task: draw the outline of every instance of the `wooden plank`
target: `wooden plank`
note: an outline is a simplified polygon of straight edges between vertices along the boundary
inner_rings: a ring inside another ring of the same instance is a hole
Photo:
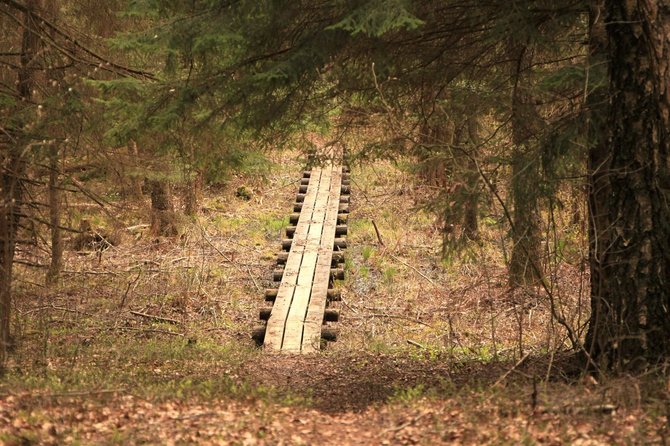
[[[312,290],[303,326],[302,346],[301,351],[305,353],[318,351],[320,347],[320,338],[323,319],[325,310],[335,234],[339,204],[339,198],[341,190],[341,176],[342,170],[340,166],[333,166],[330,170],[330,181],[326,209],[316,265]]]
[[[314,169],[311,174],[308,188],[298,222],[280,286],[267,324],[264,345],[267,350],[281,350],[285,331],[285,325],[294,297],[307,238],[318,191],[320,186],[321,169]]]
[[[285,325],[285,333],[281,348],[282,351],[293,352],[297,352],[301,351],[303,327],[305,315],[310,298],[310,294],[312,290],[312,283],[305,285],[297,285],[291,307]],[[312,263],[312,269],[316,266]]]
[[[287,257],[285,270],[268,323],[265,339],[265,348],[273,350],[281,350],[287,352],[313,352],[319,349],[322,323],[325,310],[337,221],[342,179],[342,168],[338,166],[312,169],[290,251]]]
[[[321,184],[322,169],[317,168],[312,170],[310,181],[301,212],[294,236],[292,246],[305,246],[310,225],[313,218],[314,209]]]
[[[280,350],[290,352],[300,352],[302,343],[303,325],[310,299],[318,256],[318,249],[320,245],[324,218],[327,204],[330,181],[330,170],[322,170],[319,187],[316,196],[307,234],[305,249],[296,288],[286,321],[284,337]]]

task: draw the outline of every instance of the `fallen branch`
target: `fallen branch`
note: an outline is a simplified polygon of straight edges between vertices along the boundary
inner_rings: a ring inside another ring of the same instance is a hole
[[[385,244],[382,239],[381,234],[376,223],[374,219],[372,219],[371,222],[373,226],[376,233],[377,238],[380,246],[384,247],[385,245]]]
[[[125,230],[130,231],[132,231],[138,229],[142,229],[147,228],[151,225],[147,224],[140,224],[131,226],[125,228]]]
[[[388,254],[395,260],[407,267],[412,269],[413,270],[418,274],[425,279],[432,285],[437,288],[437,284],[431,279],[420,271],[415,267],[407,263],[400,259],[396,256],[390,253]]]
[[[504,381],[507,377],[511,373],[517,368],[529,357],[530,353],[530,352],[524,355],[518,362],[498,379],[492,386],[492,388],[496,387],[497,386]]]
[[[74,397],[82,397],[86,396],[106,394],[124,393],[128,390],[125,388],[118,388],[114,389],[107,389],[84,391],[79,391],[56,393],[52,393],[46,394],[42,393],[28,394],[19,394],[11,392],[4,394],[0,394],[0,398],[4,398],[8,396],[16,396],[32,398],[51,398]]]
[[[83,270],[79,271],[69,270],[64,270],[63,269],[62,274],[71,274],[98,275],[110,275],[119,276],[120,274],[116,272],[112,271],[103,271]]]
[[[118,388],[116,389],[106,389],[86,391],[68,392],[59,393],[42,395],[34,395],[37,397],[49,397],[53,398],[62,397],[75,397],[95,395],[106,394],[125,393],[127,388]]]
[[[351,305],[343,298],[345,297],[341,297],[341,300],[342,304],[349,308],[349,309],[353,311],[351,312],[358,313],[358,311],[355,307],[355,305]]]
[[[429,412],[425,412],[413,418],[406,422],[395,427],[389,428],[382,431],[382,434],[392,432],[396,432],[400,431],[405,428],[410,426],[410,425],[414,424],[422,418],[430,414]]]
[[[417,319],[410,318],[403,316],[399,315],[383,314],[373,313],[375,314],[370,314],[358,316],[348,316],[348,319],[354,319],[371,318],[376,317],[397,319],[410,321],[418,324],[426,326],[430,328],[434,328],[433,326]]]
[[[230,258],[222,251],[212,243],[209,237],[204,228],[204,227],[200,226],[203,238],[216,252],[228,262],[230,262],[239,272],[244,273],[240,267]],[[257,282],[251,271],[247,265],[246,272],[250,278],[256,289],[260,292],[262,289]]]
[[[185,336],[185,333],[175,332],[167,330],[153,329],[149,329],[130,327],[116,327],[109,330],[128,331],[132,331],[146,333],[155,333],[181,337]]]
[[[165,322],[173,324],[181,324],[181,322],[177,320],[169,318],[159,316],[146,313],[130,310],[130,313],[134,315],[154,320],[161,322]]]
[[[427,348],[425,346],[415,341],[408,339],[405,341],[410,345],[412,345],[419,348],[423,349]]]

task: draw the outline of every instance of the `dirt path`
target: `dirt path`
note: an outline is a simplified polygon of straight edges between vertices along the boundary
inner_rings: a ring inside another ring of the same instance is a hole
[[[660,413],[654,415],[649,400],[642,406],[631,404],[630,382],[614,381],[605,385],[574,385],[560,379],[533,392],[532,380],[525,379],[547,365],[545,360],[531,360],[509,375],[501,386],[491,386],[510,369],[504,364],[450,364],[446,361],[364,353],[346,355],[288,356],[262,356],[226,373],[237,378],[239,392],[234,396],[215,395],[188,397],[177,394],[167,398],[145,399],[135,395],[132,388],[106,393],[64,393],[25,392],[0,397],[0,445],[120,444],[211,445],[345,445],[521,444],[571,444],[594,445],[619,443],[640,444],[660,443],[668,433],[666,417]],[[252,388],[266,388],[267,392],[251,392]],[[277,388],[267,389],[267,383],[276,383]]]

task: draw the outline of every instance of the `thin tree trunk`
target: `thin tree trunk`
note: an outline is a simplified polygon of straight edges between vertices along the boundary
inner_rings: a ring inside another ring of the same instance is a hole
[[[440,185],[444,192],[446,200],[443,205],[442,214],[442,258],[447,259],[458,251],[460,240],[458,236],[456,223],[460,223],[460,216],[455,207],[456,195],[462,194],[462,185],[449,184],[447,162],[441,162],[441,171],[444,178]],[[450,122],[447,128],[448,132],[447,136],[449,139],[442,142],[445,155],[453,150],[453,146],[460,146],[463,134],[463,126]],[[450,165],[452,171],[454,161],[453,153],[449,153],[451,159]]]
[[[463,228],[463,235],[470,240],[479,240],[478,221],[479,197],[479,174],[473,156],[475,156],[474,152],[480,144],[479,131],[479,126],[476,117],[470,117],[467,123],[468,137],[472,152],[466,161],[466,167],[465,178],[467,190],[467,196],[464,205]]]
[[[21,174],[23,161],[17,152],[18,148],[10,147],[8,155],[2,159],[3,164],[2,183],[2,205],[0,209],[0,345],[0,371],[3,370],[11,340],[10,327],[12,300],[13,265],[16,235],[18,224],[18,205],[21,199],[20,185],[17,176]]]
[[[142,181],[139,175],[135,174],[131,174],[129,178],[130,182],[130,196],[137,200],[141,200],[143,196],[142,187]],[[131,140],[128,146],[128,151],[132,160],[139,161],[139,150],[136,141]]]
[[[538,189],[540,182],[539,158],[536,148],[536,137],[542,126],[542,120],[533,103],[530,83],[532,59],[532,50],[525,46],[516,46],[510,51],[516,62],[512,70],[513,87],[512,98],[512,114],[511,118],[513,143],[511,192],[514,205],[512,218],[513,228],[512,233],[513,245],[509,269],[510,286],[516,286],[535,283],[542,279],[541,268],[541,240]]]
[[[53,285],[57,283],[59,278],[62,267],[63,251],[62,235],[60,227],[61,205],[61,199],[59,189],[59,168],[58,164],[59,158],[59,149],[56,144],[52,144],[50,151],[50,167],[48,189],[50,217],[51,245],[51,259],[49,268],[46,277],[46,285]]]
[[[456,129],[453,122],[440,121],[438,124],[431,126],[427,123],[424,127],[421,139],[424,144],[419,150],[418,155],[419,170],[418,175],[427,185],[445,188],[447,181],[447,169],[445,157],[449,156],[448,152],[453,144]]]
[[[604,225],[597,228],[599,262],[595,272],[599,279],[594,281],[591,296],[595,310],[592,314],[588,339],[597,362],[617,369],[636,368],[644,364],[644,360],[659,361],[670,357],[670,159],[670,1],[643,0],[638,2],[606,1],[605,5],[610,64],[611,105],[608,123],[612,133],[607,148],[609,162],[606,179],[608,192],[607,203],[597,203],[604,211]]]
[[[45,278],[46,286],[57,285],[62,267],[63,251],[62,233],[60,228],[61,212],[61,194],[59,188],[59,157],[60,149],[59,145],[54,142],[50,145],[48,154],[49,164],[48,195],[49,211],[49,222],[51,237],[51,254],[50,265]],[[64,81],[64,69],[49,67],[47,71],[49,78],[57,80],[62,86]],[[47,2],[44,6],[44,11],[52,17],[58,16],[58,6],[56,2]],[[56,134],[65,127],[61,125],[57,128],[49,130]],[[52,29],[49,33],[51,39],[55,39],[55,33]]]
[[[151,195],[151,231],[154,235],[165,236],[173,236],[178,233],[177,229],[173,202],[172,197],[172,192],[169,181],[163,180],[150,180],[149,184]]]
[[[4,371],[7,355],[11,340],[10,325],[11,318],[13,265],[17,231],[19,224],[20,207],[22,200],[22,186],[20,182],[26,172],[26,153],[22,122],[16,122],[16,135],[7,139],[7,150],[0,150],[0,165],[1,171],[0,194],[0,372]],[[34,79],[33,75],[35,59],[40,41],[39,36],[30,30],[37,28],[33,13],[39,6],[39,0],[27,0],[25,4],[26,10],[23,14],[23,28],[20,64],[18,71],[17,91],[23,106],[30,103],[34,86]],[[16,114],[20,115],[26,110],[18,110]]]
[[[189,216],[193,216],[197,214],[202,193],[203,177],[201,172],[197,171],[189,175],[184,192],[184,213]]]
[[[607,349],[605,340],[609,335],[600,332],[606,328],[598,321],[607,319],[607,303],[596,294],[595,290],[600,290],[603,277],[602,264],[605,244],[604,231],[608,224],[607,211],[610,189],[607,178],[609,170],[610,155],[608,151],[609,130],[605,117],[608,113],[609,92],[604,86],[592,91],[586,99],[589,112],[587,124],[588,140],[590,145],[588,156],[588,226],[590,283],[592,292],[591,299],[591,322],[585,340],[585,344],[592,358],[601,357],[602,352]],[[589,36],[589,77],[605,76],[608,47],[604,13],[604,0],[593,0],[590,5]],[[609,367],[605,357],[604,368]]]
[[[580,225],[582,222],[582,213],[581,206],[584,201],[584,196],[583,191],[577,184],[571,188],[570,203],[571,207],[570,216],[570,224],[574,226]]]

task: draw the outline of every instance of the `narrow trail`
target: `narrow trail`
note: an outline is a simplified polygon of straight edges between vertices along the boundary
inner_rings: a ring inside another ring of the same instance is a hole
[[[254,330],[253,337],[259,344],[263,343],[266,350],[296,353],[309,353],[319,351],[323,341],[335,341],[338,333],[327,322],[338,322],[340,312],[330,305],[339,299],[339,294],[333,287],[334,281],[344,279],[344,269],[339,266],[344,260],[343,251],[346,247],[347,219],[350,187],[347,166],[329,165],[304,172],[294,210],[290,219],[291,225],[286,230],[287,239],[282,242],[283,252],[277,256],[278,269],[272,274],[275,281],[279,281],[278,287],[266,291],[265,299],[274,305],[260,310],[260,319],[268,322]]]

